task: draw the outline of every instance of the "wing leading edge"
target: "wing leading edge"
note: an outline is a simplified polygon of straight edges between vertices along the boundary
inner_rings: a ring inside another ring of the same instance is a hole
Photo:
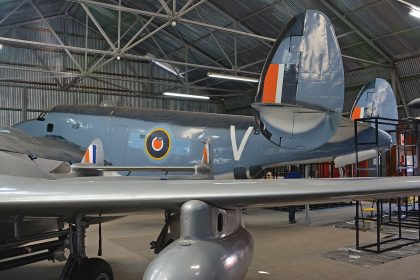
[[[420,177],[400,178],[319,179],[273,180],[239,180],[231,181],[213,180],[203,181],[199,180],[193,181],[178,180],[174,181],[142,181],[139,177],[76,178],[57,180],[33,179],[10,176],[0,176],[0,210],[3,215],[16,214],[31,215],[64,216],[79,214],[112,213],[121,213],[138,212],[150,209],[168,209],[178,208],[188,200],[200,200],[224,209],[276,206],[298,204],[394,197],[416,195],[420,195]]]

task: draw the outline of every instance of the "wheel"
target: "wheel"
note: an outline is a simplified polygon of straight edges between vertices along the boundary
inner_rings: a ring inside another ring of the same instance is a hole
[[[104,260],[99,258],[84,258],[80,263],[72,272],[70,279],[73,280],[114,280],[112,269],[110,265]]]

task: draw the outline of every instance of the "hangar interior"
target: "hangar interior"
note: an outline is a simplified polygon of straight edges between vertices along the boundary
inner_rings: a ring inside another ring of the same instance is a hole
[[[1,125],[12,125],[20,121],[36,117],[39,113],[59,104],[87,104],[98,105],[104,100],[111,100],[119,106],[252,115],[250,105],[254,100],[257,83],[207,77],[209,72],[249,77],[258,79],[265,60],[274,41],[291,18],[304,10],[319,10],[326,14],[333,22],[342,52],[345,69],[346,90],[344,112],[348,114],[359,90],[367,82],[379,76],[392,82],[397,96],[400,117],[417,116],[418,112],[405,106],[419,95],[419,52],[420,20],[409,14],[411,6],[403,1],[238,1],[120,1],[9,1],[5,0],[1,2],[0,25],[2,48],[0,52],[1,82]],[[162,93],[167,91],[210,96],[210,100],[198,101],[164,97]],[[420,5],[415,1],[410,1],[414,5]]]
[[[344,65],[345,89],[343,115],[350,118],[352,107],[361,89],[376,77],[387,80],[393,89],[397,103],[399,119],[411,118],[416,127],[415,136],[405,136],[407,147],[416,141],[416,148],[411,150],[411,156],[418,155],[418,120],[420,109],[407,105],[420,97],[420,0],[228,0],[157,0],[153,1],[113,0],[0,0],[0,126],[10,126],[32,119],[58,105],[93,105],[174,110],[179,111],[254,116],[252,107],[266,59],[276,40],[292,18],[305,11],[316,10],[325,14],[334,26]],[[420,273],[417,263],[420,259],[420,204],[418,195],[406,199],[357,201],[356,207],[351,203],[323,204],[316,215],[309,214],[309,205],[303,205],[297,215],[298,224],[286,214],[287,208],[246,209],[243,213],[244,219],[257,244],[256,257],[244,279],[278,279],[281,275],[288,279],[365,279],[380,274],[382,279],[399,279],[402,275],[407,278]],[[115,279],[139,279],[155,256],[147,247],[156,248],[156,232],[162,230],[162,213],[157,211],[137,216],[125,217],[105,224],[104,251],[110,253]],[[46,279],[44,267],[53,280],[64,270],[62,263],[36,263],[20,267],[7,258],[7,246],[3,265],[17,268],[0,271],[0,279]],[[86,225],[77,215],[74,224],[83,240],[81,247],[93,256],[102,254],[102,224],[91,224],[86,246],[84,242]],[[329,163],[317,166],[317,177],[338,177],[343,175]],[[382,159],[385,175],[403,175],[385,171],[386,166],[398,166],[397,148]],[[392,241],[390,236],[398,235],[397,241],[410,240],[409,249],[400,249],[408,244],[399,243],[384,249],[383,244]],[[292,166],[270,169],[276,175],[291,172]],[[312,175],[312,166],[300,164],[301,171]],[[366,170],[380,165],[371,160],[364,163]],[[371,255],[366,248],[375,247],[374,253],[388,253]],[[344,206],[334,212],[324,208]],[[170,215],[165,217],[165,227],[171,219]],[[418,169],[417,158],[411,164]],[[217,216],[217,226],[224,221]],[[354,228],[356,232],[356,247],[354,248]],[[205,145],[202,160],[206,160]],[[351,165],[351,174],[357,165]],[[74,230],[70,221],[69,232]],[[98,248],[96,236],[101,240]]]

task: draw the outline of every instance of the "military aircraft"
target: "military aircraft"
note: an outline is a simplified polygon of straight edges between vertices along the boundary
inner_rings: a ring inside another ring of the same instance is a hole
[[[36,136],[60,136],[68,141],[86,148],[89,143],[96,137],[102,140],[107,162],[119,166],[139,166],[143,165],[164,166],[191,166],[199,163],[203,142],[210,138],[212,148],[210,152],[213,171],[217,179],[230,178],[241,179],[261,177],[263,169],[270,166],[292,163],[317,162],[331,161],[338,156],[354,153],[354,129],[352,121],[343,117],[339,123],[334,135],[325,143],[315,148],[317,138],[326,132],[315,127],[306,138],[312,140],[300,143],[300,147],[290,147],[294,142],[287,143],[290,139],[298,141],[295,131],[298,125],[287,127],[288,135],[280,138],[284,141],[277,146],[266,139],[256,125],[253,117],[147,109],[112,107],[78,106],[57,106],[47,113],[44,117],[20,123],[14,126]],[[359,140],[367,142],[374,142],[375,130],[367,125],[359,125]],[[379,131],[379,144],[388,148],[390,141],[389,134]],[[313,117],[316,113],[302,112],[301,117],[305,114]],[[283,116],[278,120],[287,119],[291,125],[290,116]],[[382,108],[386,104],[374,104]],[[364,148],[372,149],[372,145]],[[321,125],[323,119],[318,119]]]
[[[140,177],[84,177],[60,179],[29,178],[18,176],[0,175],[0,212],[5,216],[58,217],[69,223],[69,227],[62,230],[57,242],[71,250],[60,279],[113,279],[111,267],[101,258],[87,258],[84,246],[88,215],[131,213],[151,209],[180,210],[180,238],[165,247],[149,265],[142,279],[242,279],[246,274],[253,255],[252,237],[244,227],[241,218],[241,208],[298,204],[420,195],[420,181],[418,177],[312,180],[145,180]],[[119,143],[121,135],[132,145],[130,153],[145,153],[151,162],[168,164],[193,162],[189,149],[207,137],[212,138],[213,163],[217,174],[226,174],[231,168],[258,166],[277,163],[350,153],[353,141],[346,128],[353,125],[347,120],[342,124],[341,116],[344,94],[343,70],[340,51],[332,24],[322,12],[308,11],[293,18],[272,49],[264,67],[255,104],[257,113],[255,126],[246,118],[174,113],[170,114],[159,111],[151,116],[141,115],[146,121],[140,121],[135,113],[142,111],[120,110],[113,108],[92,110],[89,115],[77,113],[75,107],[61,107],[63,112],[56,112],[54,120],[66,116],[59,122],[50,122],[51,113],[38,125],[49,132],[65,135],[67,140],[86,146],[89,133],[99,133],[110,159],[115,166],[127,162],[126,151],[110,149],[112,144]],[[394,108],[378,101],[377,91],[368,86],[359,97],[351,114],[356,118],[395,113]],[[154,122],[150,118],[160,115],[181,123],[180,116],[193,117],[190,129],[171,122]],[[14,242],[9,249],[2,252],[3,256],[30,247],[32,253],[41,252],[45,247],[36,245],[19,247]],[[368,140],[374,138],[374,130],[367,124],[361,127],[361,136]],[[389,145],[392,141],[388,134],[379,129],[379,145]],[[44,253],[54,260],[63,255],[63,248]],[[66,128],[71,131],[86,131],[75,135],[85,140],[78,141],[65,132]],[[241,144],[237,147],[237,129],[242,133]],[[29,261],[25,257],[19,260],[21,265]],[[210,117],[206,127],[202,125],[206,117]],[[18,126],[29,130],[29,123]],[[4,265],[16,265],[13,259]],[[377,89],[379,83],[375,80],[373,88]],[[392,100],[393,96],[388,95],[383,99]],[[108,114],[103,124],[105,110]],[[386,85],[382,93],[389,91]],[[135,133],[129,134],[132,126]],[[225,141],[215,142],[223,137]],[[96,118],[96,122],[86,122]]]

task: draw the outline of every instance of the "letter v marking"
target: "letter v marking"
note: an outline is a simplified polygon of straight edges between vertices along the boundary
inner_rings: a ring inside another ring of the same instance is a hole
[[[241,141],[239,148],[238,150],[237,146],[236,135],[236,131],[235,126],[231,125],[230,128],[231,139],[232,149],[235,161],[239,161],[243,152],[245,146],[252,131],[253,131],[253,127],[248,127],[247,131],[246,131],[244,136]]]

